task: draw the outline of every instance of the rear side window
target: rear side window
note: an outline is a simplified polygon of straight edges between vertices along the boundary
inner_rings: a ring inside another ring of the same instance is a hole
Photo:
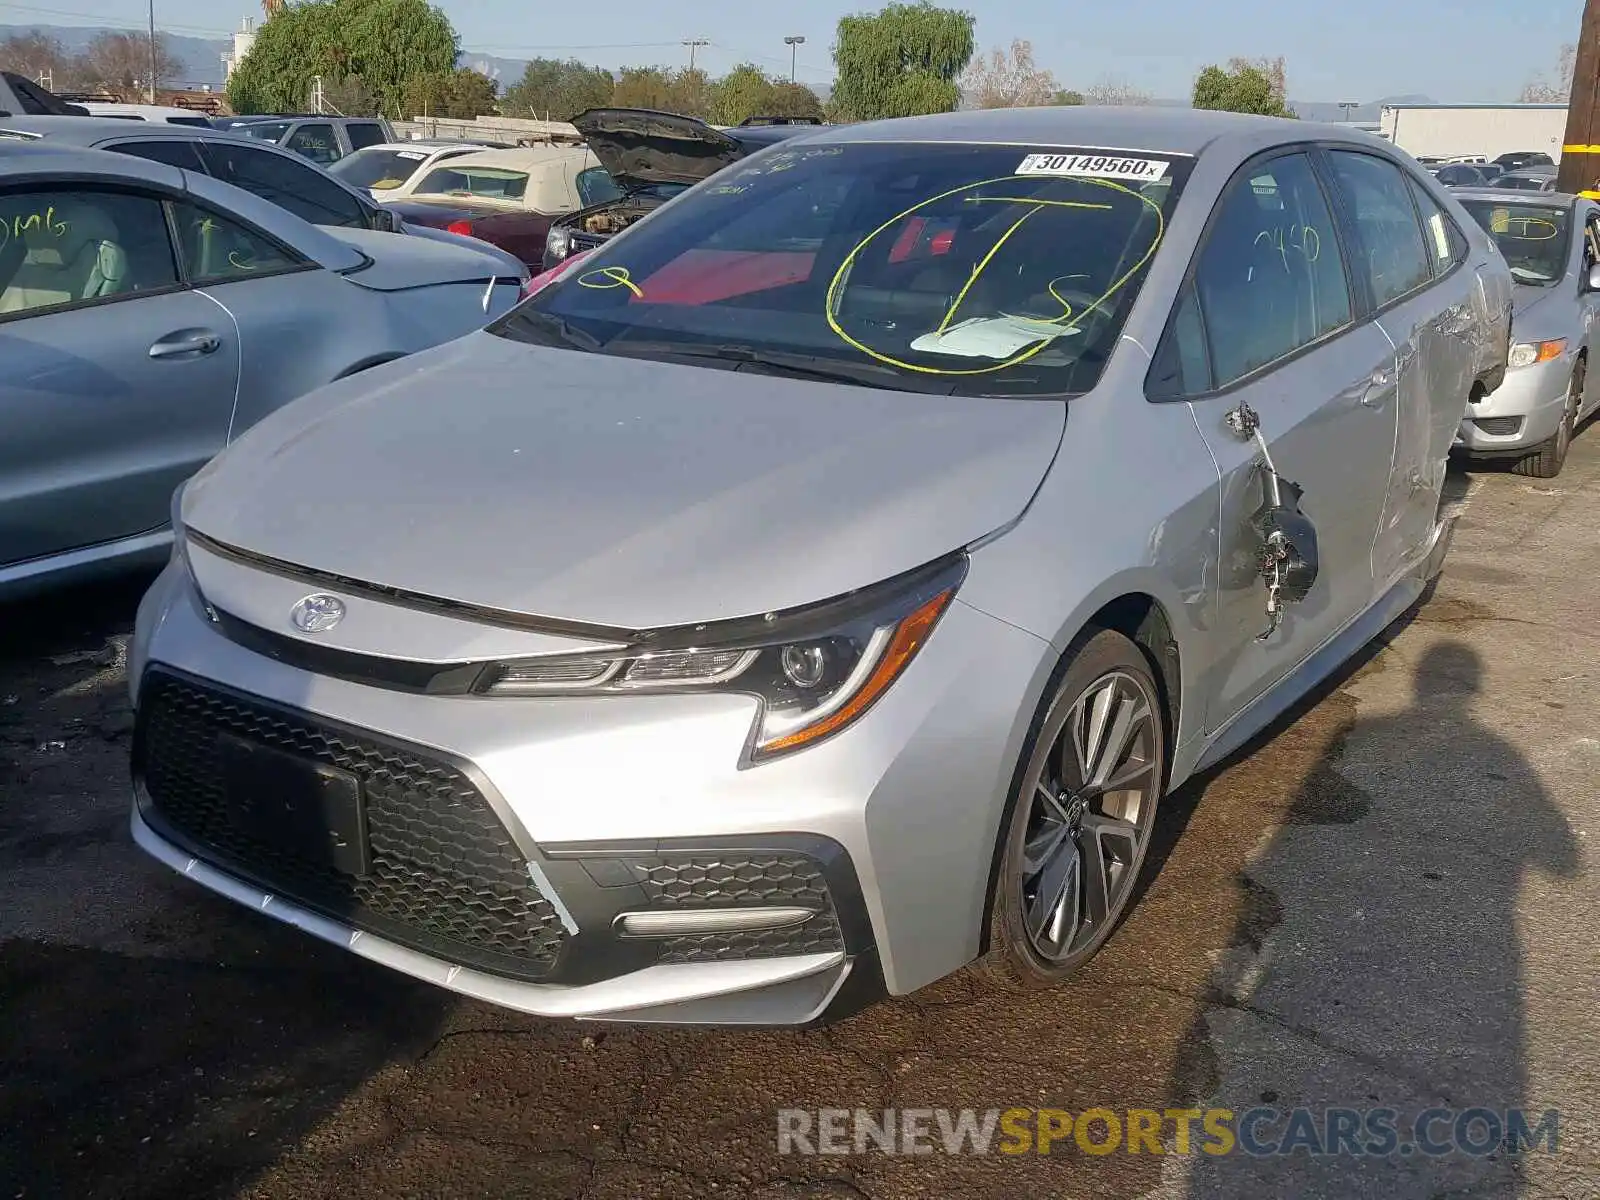
[[[190,140],[150,141],[143,140],[112,145],[107,148],[119,153],[149,160],[200,173],[207,173],[205,165],[199,154],[196,142]]]
[[[1350,294],[1330,209],[1308,157],[1296,153],[1247,167],[1230,185],[1221,202],[1194,275],[1208,341],[1214,386],[1222,387],[1350,323],[1352,316]],[[1189,366],[1184,372],[1186,379],[1195,368],[1192,326],[1187,332]]]
[[[212,128],[211,122],[204,116],[176,116],[167,119],[167,123],[191,127]]]
[[[383,128],[375,122],[352,122],[346,124],[346,133],[354,150],[382,143],[387,139]]]
[[[1367,282],[1374,307],[1381,307],[1421,286],[1431,278],[1430,256],[1406,182],[1398,166],[1371,155],[1336,150],[1328,155],[1360,242],[1354,250],[1353,274]]]
[[[312,224],[361,228],[368,225],[366,210],[355,197],[320,171],[286,155],[242,144],[226,143],[221,138],[206,142],[203,151],[212,175],[282,207]]]
[[[1415,179],[1407,179],[1417,210],[1421,217],[1425,234],[1425,243],[1435,277],[1442,276],[1466,257],[1467,244],[1460,230],[1427,191]]]

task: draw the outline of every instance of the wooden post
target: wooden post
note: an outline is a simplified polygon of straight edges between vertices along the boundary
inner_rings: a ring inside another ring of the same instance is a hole
[[[1558,190],[1600,200],[1600,0],[1586,0],[1573,68],[1573,77],[1565,135],[1558,175]]]

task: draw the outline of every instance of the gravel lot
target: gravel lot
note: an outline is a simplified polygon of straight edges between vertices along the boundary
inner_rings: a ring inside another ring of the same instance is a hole
[[[1274,738],[1168,801],[1142,901],[1108,948],[1072,986],[1021,1001],[997,1001],[964,973],[822,1032],[733,1034],[577,1026],[521,1017],[415,984],[216,899],[144,859],[126,834],[128,732],[121,648],[142,582],[102,586],[0,611],[0,1200],[12,1197],[586,1197],[1245,1196],[1600,1196],[1600,925],[1595,843],[1600,824],[1600,743],[1592,713],[1600,677],[1600,434],[1589,432],[1554,482],[1487,470],[1451,480],[1466,512],[1438,591]],[[777,1107],[1168,1107],[1192,1104],[1561,1109],[1558,1154],[1337,1159],[1129,1155],[779,1157],[774,1133]]]

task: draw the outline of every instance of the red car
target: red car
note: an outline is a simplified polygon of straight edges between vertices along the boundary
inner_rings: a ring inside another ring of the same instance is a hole
[[[554,219],[621,196],[621,191],[593,152],[583,146],[543,145],[481,152],[454,157],[435,166],[404,199],[383,203],[410,224],[429,226],[480,239],[503,248],[535,271],[541,268],[548,232]]]

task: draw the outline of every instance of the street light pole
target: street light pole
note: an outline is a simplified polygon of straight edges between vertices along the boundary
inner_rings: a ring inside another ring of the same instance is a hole
[[[795,83],[796,77],[797,47],[806,41],[806,37],[799,35],[785,36],[784,41],[791,49],[791,84]]]
[[[149,51],[150,73],[148,84],[148,103],[153,106],[156,102],[157,67],[157,53],[154,14],[154,0],[149,0],[148,13]]]
[[[685,39],[682,44],[689,48],[690,56],[689,65],[689,69],[692,73],[695,69],[696,49],[702,47],[709,45],[708,39],[700,38],[692,38],[690,39]]]
[[[1581,194],[1592,198],[1600,195],[1600,97],[1600,0],[1586,0],[1575,57],[1565,132],[1558,170],[1557,190],[1564,192]]]
[[[1338,105],[1343,112],[1344,120],[1348,122],[1351,118],[1350,116],[1351,112],[1361,106],[1356,102],[1340,102]]]

